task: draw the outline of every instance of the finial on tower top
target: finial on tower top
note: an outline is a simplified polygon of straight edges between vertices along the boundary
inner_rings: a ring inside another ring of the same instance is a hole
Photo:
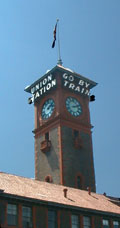
[[[62,67],[62,60],[60,59],[58,59],[57,65],[61,65]]]

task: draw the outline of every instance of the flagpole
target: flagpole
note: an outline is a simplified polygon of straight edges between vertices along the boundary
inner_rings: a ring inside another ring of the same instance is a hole
[[[62,61],[60,51],[60,43],[59,30],[59,19],[57,19],[58,29],[58,60],[57,64],[60,65],[62,65]]]

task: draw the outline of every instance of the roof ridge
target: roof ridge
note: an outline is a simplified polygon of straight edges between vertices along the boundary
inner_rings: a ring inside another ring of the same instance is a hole
[[[16,174],[6,172],[0,171],[0,173],[6,174],[9,175],[23,178],[27,179],[31,179],[33,178],[23,176]],[[35,180],[34,178],[33,180]]]

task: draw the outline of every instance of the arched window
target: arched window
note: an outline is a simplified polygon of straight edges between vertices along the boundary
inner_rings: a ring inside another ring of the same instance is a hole
[[[80,132],[77,130],[73,130],[73,137],[74,147],[77,149],[82,149],[83,145],[82,139],[80,135]]]
[[[52,183],[52,177],[49,175],[45,177],[45,181],[49,183]]]
[[[81,174],[78,174],[76,177],[76,188],[81,189],[83,189],[83,178]]]
[[[80,137],[79,136],[79,131],[78,130],[74,130],[74,138]]]
[[[46,132],[45,135],[45,140],[48,141],[49,141],[49,132]]]

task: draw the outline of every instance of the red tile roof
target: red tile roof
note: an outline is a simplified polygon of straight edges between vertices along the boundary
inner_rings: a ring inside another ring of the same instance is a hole
[[[87,191],[81,190],[73,188],[48,183],[39,181],[36,180],[23,177],[0,172],[0,190],[4,190],[4,193],[6,193],[23,197],[50,202],[61,204],[69,206],[73,206],[86,209],[84,208],[106,212],[115,213],[120,214],[120,207],[114,204],[110,201],[110,199],[103,195],[97,194],[92,192],[90,196]],[[63,191],[64,187],[68,189],[67,194],[67,198],[64,197],[64,193]]]

